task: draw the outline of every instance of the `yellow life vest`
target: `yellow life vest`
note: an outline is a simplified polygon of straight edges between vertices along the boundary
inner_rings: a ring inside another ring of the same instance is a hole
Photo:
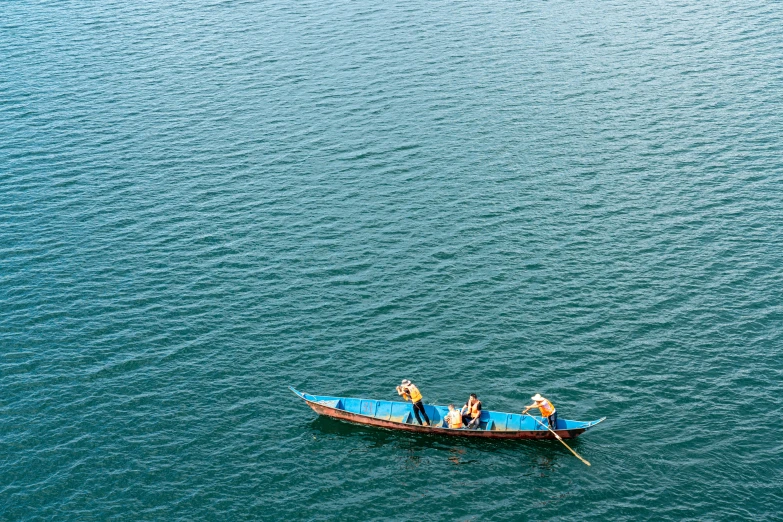
[[[416,386],[411,384],[406,387],[407,388],[407,392],[410,398],[411,402],[415,403],[422,400],[422,396],[420,392]]]
[[[543,417],[548,417],[552,415],[555,411],[555,407],[553,406],[551,402],[546,399],[543,399],[537,403],[537,407],[538,407]]]
[[[455,409],[449,413],[446,417],[450,428],[454,429],[463,428],[462,416],[459,410]]]

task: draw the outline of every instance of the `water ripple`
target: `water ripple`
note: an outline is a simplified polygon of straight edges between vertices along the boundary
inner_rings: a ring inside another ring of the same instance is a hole
[[[41,0],[4,4],[0,35],[0,372],[4,389],[0,401],[0,519],[375,520],[424,518],[633,520],[778,519],[782,503],[779,437],[763,424],[781,416],[781,188],[783,10],[778,3],[676,2],[671,4],[566,2],[297,2],[242,0],[131,4]],[[609,417],[607,424],[573,443],[594,465],[587,470],[557,443],[456,442],[362,428],[316,418],[285,389],[289,383],[311,392],[393,398],[393,385],[403,376],[417,380],[430,403],[454,402],[477,390],[490,409],[516,410],[537,390],[552,397],[566,418]]]

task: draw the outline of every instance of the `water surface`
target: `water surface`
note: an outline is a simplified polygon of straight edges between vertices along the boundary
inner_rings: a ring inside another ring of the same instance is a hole
[[[783,441],[778,430],[783,390],[783,202],[783,4],[771,2],[694,2],[341,1],[31,2],[0,2],[0,516],[7,520],[779,520],[783,505]],[[518,411],[536,391],[552,399],[564,418],[609,420],[573,443],[594,466],[587,468],[556,443],[448,440],[358,427],[318,418],[287,390],[288,384],[311,393],[391,399],[401,378],[414,379],[430,403],[462,402],[474,390],[492,410]]]

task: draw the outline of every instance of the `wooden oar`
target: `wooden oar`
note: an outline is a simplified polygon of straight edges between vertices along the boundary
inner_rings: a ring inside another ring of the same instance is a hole
[[[550,431],[555,437],[559,441],[575,456],[581,461],[588,466],[591,466],[590,462],[589,462],[583,458],[577,453],[569,446],[563,440],[560,436],[547,425],[545,425],[540,421],[528,413],[524,414],[530,417],[540,425],[544,427]]]

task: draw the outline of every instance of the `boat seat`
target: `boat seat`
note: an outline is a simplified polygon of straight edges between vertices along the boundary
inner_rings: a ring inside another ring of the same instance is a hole
[[[491,419],[488,421],[487,422],[485,430],[488,431],[492,431],[495,425],[495,421]]]

